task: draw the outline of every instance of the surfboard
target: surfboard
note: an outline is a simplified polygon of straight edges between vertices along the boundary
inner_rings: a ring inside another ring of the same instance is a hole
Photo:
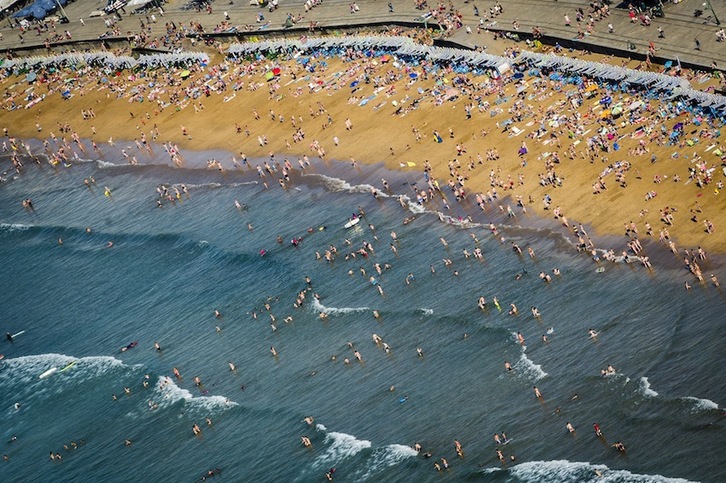
[[[52,367],[41,374],[39,375],[39,379],[44,379],[52,375],[59,370],[58,369],[57,367]]]
[[[17,332],[19,333],[12,334],[12,338],[15,338],[19,336],[20,335],[24,334],[27,331],[23,330],[21,331]]]
[[[60,368],[59,372],[63,372],[66,371],[72,367],[76,364],[76,361],[73,361],[71,362],[61,369]]]
[[[596,272],[598,273],[602,273],[606,270],[605,269],[604,267],[600,267],[596,269]]]
[[[356,225],[360,222],[360,218],[352,218],[346,223],[345,223],[344,227],[347,229],[352,227]]]

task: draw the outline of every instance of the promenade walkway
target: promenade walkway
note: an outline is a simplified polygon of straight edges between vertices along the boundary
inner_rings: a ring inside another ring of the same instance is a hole
[[[452,0],[461,13],[464,26],[448,38],[452,41],[473,48],[486,48],[490,53],[501,54],[502,47],[494,42],[492,33],[484,30],[477,34],[477,27],[480,23],[494,30],[516,33],[523,38],[531,35],[532,28],[537,27],[544,33],[546,43],[560,42],[565,46],[577,46],[583,49],[598,50],[609,48],[644,56],[652,41],[656,49],[655,57],[661,60],[678,60],[685,64],[707,68],[715,66],[719,69],[726,68],[726,42],[716,41],[716,31],[723,27],[706,18],[712,13],[704,8],[701,0],[685,0],[677,4],[668,3],[664,5],[665,18],[653,18],[649,27],[630,20],[627,10],[615,8],[616,2],[611,5],[610,16],[595,23],[593,32],[578,40],[578,27],[575,20],[576,10],[581,7],[587,15],[589,4],[586,0],[502,0],[503,14],[492,18],[488,13],[495,1]],[[157,22],[152,24],[152,36],[161,35],[168,20],[187,27],[192,21],[199,22],[209,33],[224,20],[226,11],[230,23],[240,29],[247,24],[257,31],[260,26],[255,17],[261,11],[269,25],[257,33],[270,34],[281,32],[288,13],[305,17],[295,27],[307,27],[313,20],[327,30],[385,23],[411,25],[426,11],[417,10],[413,0],[392,0],[393,13],[385,0],[357,0],[358,13],[350,13],[351,2],[347,0],[324,0],[322,4],[305,13],[303,0],[279,0],[279,8],[271,13],[268,9],[249,5],[248,0],[218,0],[212,4],[212,13],[183,10],[182,0],[174,0],[164,6],[163,17],[156,12]],[[58,33],[69,30],[73,41],[97,39],[108,30],[102,17],[89,17],[93,11],[101,10],[106,4],[105,0],[78,0],[64,7],[71,23],[56,26]],[[42,47],[47,34],[38,35],[32,30],[24,33],[22,43],[19,29],[7,19],[0,24],[0,51],[12,50],[17,53],[35,47]],[[132,35],[140,30],[140,20],[146,22],[144,15],[133,15],[127,12],[119,23],[123,35]],[[718,19],[726,19],[726,2],[715,0],[711,3]],[[701,17],[695,18],[692,13],[697,9],[705,10]],[[571,18],[571,26],[565,26],[565,14]],[[54,46],[54,50],[71,48],[62,44]],[[658,26],[663,30],[663,37],[659,38]],[[696,50],[696,38],[699,43],[700,50]]]

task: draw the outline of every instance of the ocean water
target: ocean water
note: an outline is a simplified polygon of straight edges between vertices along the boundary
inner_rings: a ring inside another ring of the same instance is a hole
[[[296,170],[286,191],[272,178],[266,190],[255,170],[204,170],[204,160],[223,153],[185,153],[190,168],[172,168],[159,154],[152,165],[126,166],[107,151],[102,158],[57,168],[28,162],[20,175],[11,172],[8,158],[2,158],[3,181],[0,185],[0,330],[21,335],[0,343],[0,452],[9,458],[0,464],[0,482],[197,481],[210,469],[221,469],[213,481],[325,481],[325,473],[335,467],[334,481],[652,482],[659,481],[725,481],[724,294],[708,284],[682,289],[689,275],[672,262],[649,271],[637,264],[604,264],[604,272],[545,224],[523,214],[506,221],[492,205],[484,212],[450,201],[451,213],[438,204],[401,206],[394,196],[373,197],[370,189],[386,177],[394,194],[410,194],[412,185],[424,186],[421,173],[390,173],[377,166],[356,170],[346,164],[316,162],[303,174]],[[186,185],[189,194],[157,208],[157,185]],[[361,206],[367,215],[358,226],[347,231],[342,224]],[[536,259],[513,253],[510,242],[535,249]],[[544,284],[536,274],[558,267],[563,274]],[[332,264],[315,257],[333,245],[338,252]],[[345,259],[366,241],[375,252]],[[471,235],[477,236],[484,260],[463,256],[477,247]],[[511,442],[496,446],[492,434],[505,431]],[[418,441],[433,456],[427,459],[410,448]],[[485,225],[490,221],[500,223],[501,242]],[[371,340],[375,332],[391,347],[388,353]],[[438,473],[432,464],[444,457],[451,467]],[[390,250],[392,230],[398,234],[397,255]],[[296,295],[308,287],[303,305],[295,308]],[[625,455],[610,447],[617,440],[627,445]],[[34,212],[20,206],[24,198],[33,198]],[[609,363],[617,369],[613,376],[599,375]],[[89,190],[82,181],[92,175],[98,183]],[[595,437],[592,422],[599,423],[605,438]],[[479,295],[487,298],[487,310],[476,308]],[[531,305],[542,311],[541,321],[530,316]],[[517,304],[520,315],[508,316],[509,303]],[[454,450],[455,438],[463,444],[463,459]],[[60,370],[42,380],[39,376],[52,367]],[[123,353],[119,350],[135,340],[139,345]],[[301,445],[302,435],[310,437],[312,448]],[[504,465],[496,457],[497,448],[508,458]],[[596,340],[588,337],[589,327],[600,332]],[[568,421],[577,429],[573,436],[564,428]],[[49,452],[61,453],[62,461],[49,459]],[[534,385],[543,392],[543,399],[534,398]],[[470,212],[474,223],[458,221]],[[377,274],[373,264],[390,265]],[[364,359],[358,363],[349,342]],[[384,295],[368,279],[374,276]],[[302,420],[314,416],[313,428]],[[238,211],[235,199],[248,207]],[[497,296],[502,312],[492,305]]]

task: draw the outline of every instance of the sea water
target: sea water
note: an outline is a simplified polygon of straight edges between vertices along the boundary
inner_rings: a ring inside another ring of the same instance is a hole
[[[322,481],[332,467],[336,481],[673,481],[724,481],[724,459],[723,292],[704,284],[683,290],[688,274],[670,263],[650,271],[638,264],[596,264],[545,223],[519,211],[514,219],[503,219],[494,203],[484,211],[449,200],[452,212],[435,202],[422,207],[409,200],[402,206],[393,194],[412,195],[412,186],[425,187],[421,173],[389,173],[379,166],[356,170],[345,164],[317,162],[302,174],[298,168],[285,191],[278,184],[279,172],[262,179],[254,169],[202,169],[210,153],[185,153],[193,168],[177,169],[165,163],[132,167],[111,159],[76,161],[70,168],[31,163],[18,175],[4,158],[0,193],[0,329],[20,336],[0,344],[0,452],[9,458],[0,464],[0,482],[194,481],[219,467],[218,481]],[[182,199],[156,207],[157,185],[186,186]],[[343,223],[361,208],[366,214],[359,226],[346,231]],[[563,274],[546,284],[537,275],[555,268]],[[333,246],[338,250],[333,263],[315,257]],[[384,176],[392,192],[371,196]],[[505,431],[511,442],[497,447],[492,435]],[[38,376],[50,368],[62,369],[75,360],[75,365],[41,380]],[[451,467],[439,474],[432,464],[445,457]],[[388,353],[371,340],[376,332],[391,347]],[[476,235],[484,260],[463,255],[477,248]],[[455,455],[454,438],[463,443],[464,459]],[[603,378],[599,371],[611,363],[617,373]],[[297,294],[308,288],[303,306],[294,307]],[[625,455],[610,447],[617,440],[627,445]],[[375,251],[349,256],[365,243]],[[497,237],[488,230],[490,220],[500,224]],[[418,441],[430,459],[410,449]],[[593,434],[594,421],[603,429],[603,440]],[[487,309],[477,309],[478,297],[487,297]],[[508,316],[510,302],[517,305],[520,315]],[[524,257],[510,249],[513,241],[524,249]],[[531,305],[541,310],[540,321],[530,315]],[[310,449],[300,444],[303,434],[313,441]],[[508,458],[504,465],[496,457],[497,448]],[[31,197],[34,212],[20,205]],[[568,421],[577,429],[571,436],[564,427]],[[541,401],[534,397],[534,385],[544,393]],[[49,452],[60,453],[63,461],[49,459]],[[311,428],[303,420],[307,415],[316,418]],[[92,177],[96,183],[87,188],[82,179]],[[362,355],[359,363],[349,343]],[[136,340],[136,348],[119,351]],[[537,258],[526,256],[530,245]]]

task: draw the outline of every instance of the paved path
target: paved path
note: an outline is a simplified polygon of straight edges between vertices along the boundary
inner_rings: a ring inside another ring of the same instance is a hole
[[[692,17],[694,9],[703,9],[702,0],[685,0],[678,4],[667,3],[664,8],[665,18],[654,18],[649,28],[629,21],[627,10],[612,7],[609,18],[596,22],[594,32],[578,42],[584,48],[595,46],[627,50],[630,42],[637,53],[644,54],[648,49],[648,41],[654,42],[658,57],[665,59],[679,58],[682,62],[707,67],[716,62],[720,70],[726,67],[726,43],[716,41],[715,33],[720,27],[713,22],[703,23],[710,12],[705,10],[701,18]],[[312,19],[328,29],[384,22],[414,22],[423,12],[415,9],[413,0],[392,0],[394,12],[389,12],[386,0],[358,0],[359,12],[351,15],[348,0],[324,0],[322,4],[305,13],[302,0],[279,0],[279,8],[271,13],[265,8],[250,6],[247,0],[236,0],[231,4],[225,0],[218,0],[212,4],[213,13],[182,10],[183,0],[174,0],[164,6],[165,14],[157,17],[153,35],[161,34],[166,20],[187,26],[191,20],[199,21],[210,33],[224,18],[223,11],[229,13],[231,25],[253,25],[256,29],[255,16],[260,10],[272,25],[262,32],[269,33],[280,31],[288,13],[305,15],[299,26],[307,26]],[[454,0],[453,4],[460,9],[465,24],[471,27],[473,34],[467,34],[464,27],[451,36],[451,40],[469,46],[487,46],[491,53],[500,53],[489,32],[476,33],[476,26],[483,17],[485,24],[495,21],[493,28],[524,34],[530,33],[533,26],[537,26],[552,40],[572,41],[578,34],[575,19],[576,8],[581,8],[587,13],[589,6],[588,0],[502,0],[503,14],[493,19],[487,18],[494,1]],[[105,6],[105,0],[78,0],[64,8],[72,22],[57,27],[61,31],[68,29],[75,40],[95,40],[107,30],[101,18],[89,18],[90,13]],[[19,49],[43,45],[45,37],[28,31],[24,36],[25,42],[21,46],[18,29],[10,29],[8,19],[0,22],[0,32],[5,37],[0,43],[0,50]],[[123,33],[138,31],[143,16],[126,14],[120,24]],[[726,21],[726,1],[712,0],[717,17]],[[573,26],[568,28],[564,24],[565,13],[571,18]],[[665,38],[658,38],[658,26],[664,30]],[[612,23],[615,32],[608,33],[607,23]],[[481,17],[474,16],[474,4],[478,7]],[[519,24],[519,30],[515,31],[512,24],[516,20]],[[695,38],[700,41],[700,50],[695,49]],[[83,17],[85,26],[79,22]]]

